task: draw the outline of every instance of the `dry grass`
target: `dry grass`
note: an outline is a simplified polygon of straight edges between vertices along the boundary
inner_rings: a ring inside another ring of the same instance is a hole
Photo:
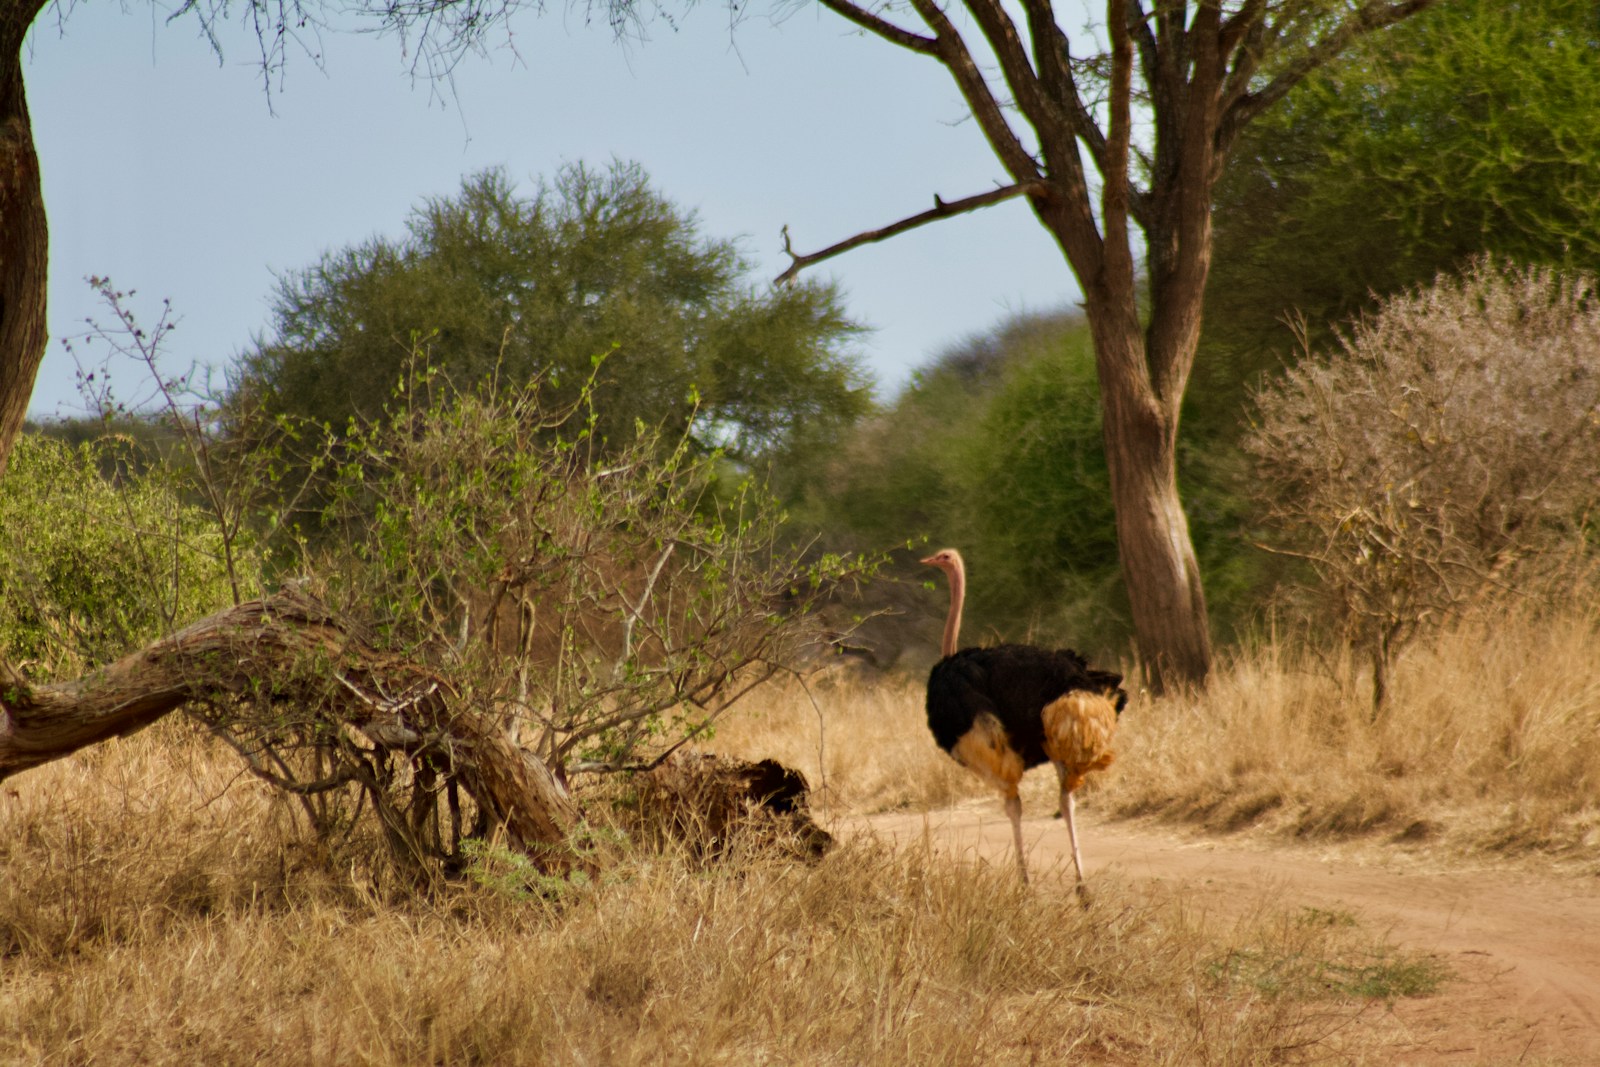
[[[602,878],[550,886],[491,876],[422,899],[398,895],[303,839],[291,809],[173,723],[15,778],[0,797],[0,1061],[22,1063],[412,1064],[417,1063],[966,1063],[1259,1064],[1319,1059],[1380,1063],[1389,1059],[1381,991],[1357,988],[1346,976],[1401,976],[1418,962],[1394,956],[1357,928],[1265,913],[1251,923],[1215,930],[1170,894],[1104,881],[1089,912],[1052,890],[1024,891],[1011,875],[907,853],[847,845],[814,867],[750,857],[708,868],[677,856],[614,845]],[[872,752],[868,742],[899,738],[907,691],[849,704],[854,726],[829,730],[828,765],[837,803],[941,803],[947,792],[913,793],[930,747],[914,721],[891,751]],[[752,720],[748,730],[813,751],[815,743]]]
[[[808,684],[771,685],[764,696],[721,725],[710,747],[747,758],[772,757],[804,772],[814,792],[813,805],[825,818],[835,814],[934,809],[990,793],[973,775],[959,767],[935,745],[926,727],[923,682],[899,676],[842,675],[821,677]]]
[[[1220,664],[1204,697],[1155,700],[1135,695],[1121,721],[1117,764],[1085,789],[1087,806],[1123,815],[1154,815],[1222,832],[1251,828],[1293,837],[1391,839],[1453,855],[1536,853],[1544,862],[1554,857],[1600,868],[1600,617],[1581,608],[1556,617],[1508,613],[1463,624],[1407,650],[1394,671],[1392,705],[1374,722],[1368,681],[1348,663],[1329,661],[1289,642],[1265,642]],[[775,755],[803,769],[839,809],[858,812],[937,807],[987,792],[934,746],[924,724],[920,680],[813,684],[810,697],[797,686],[776,692],[761,710],[729,724],[715,744],[739,755]],[[1023,784],[1028,810],[1054,810],[1054,776],[1037,770]]]
[[[1435,988],[1442,976],[1430,959],[1396,953],[1348,917],[1262,909],[1227,925],[1195,913],[1172,890],[1099,879],[1091,911],[1053,887],[1022,890],[1010,872],[855,843],[811,867],[750,854],[713,866],[601,837],[608,861],[596,881],[540,883],[491,848],[473,880],[421,899],[378,881],[358,842],[313,844],[290,807],[175,722],[10,780],[0,798],[0,1061],[27,1063],[869,1063],[969,1064],[1079,1061],[1114,1064],[1388,1063],[1403,1038],[1382,1007],[1386,1000]],[[1581,611],[1560,619],[1517,618],[1456,628],[1400,660],[1391,710],[1373,723],[1361,678],[1272,643],[1224,663],[1203,700],[1134,700],[1124,718],[1119,763],[1088,792],[1088,807],[1298,836],[1396,838],[1437,850],[1551,851],[1594,862],[1599,834],[1600,622]],[[820,816],[941,807],[985,791],[935,748],[925,728],[920,681],[829,679],[769,689],[723,727],[713,746],[731,754],[779,758],[807,772]],[[1054,804],[1054,776],[1038,772],[1027,783],[1030,810]]]
[[[1228,830],[1254,825],[1295,835],[1379,835],[1456,852],[1538,852],[1565,855],[1592,864],[1600,860],[1600,674],[1600,619],[1583,610],[1555,618],[1511,615],[1464,624],[1408,650],[1395,669],[1393,703],[1374,722],[1364,682],[1346,668],[1270,645],[1226,663],[1203,699],[1144,702],[1125,721],[1122,774],[1115,779],[1105,800],[1123,814],[1157,813]]]

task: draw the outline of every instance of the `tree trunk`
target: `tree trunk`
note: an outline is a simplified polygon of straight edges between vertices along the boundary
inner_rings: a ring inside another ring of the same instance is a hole
[[[219,612],[78,680],[34,687],[12,674],[0,678],[0,781],[88,746],[137,731],[190,701],[224,701],[270,694],[280,704],[314,710],[333,729],[353,729],[394,752],[445,752],[470,795],[501,825],[514,845],[560,848],[579,813],[544,763],[512,745],[495,726],[492,714],[461,699],[448,684],[424,666],[371,648],[342,630],[335,619],[314,600],[293,594],[281,594]],[[400,700],[383,694],[412,694]]]
[[[22,427],[46,344],[47,264],[48,232],[39,170],[23,82],[22,45],[28,28],[43,5],[31,0],[0,0],[0,53],[0,476],[4,472],[11,448]]]
[[[1118,532],[1119,556],[1131,607],[1137,643],[1150,687],[1156,692],[1205,684],[1211,655],[1206,608],[1201,579],[1177,485],[1176,460],[1179,394],[1165,399],[1150,389],[1145,344],[1131,293],[1123,300],[1102,291],[1090,304],[1090,321],[1094,336],[1103,407],[1103,432]]]
[[[1177,434],[1183,393],[1195,354],[1206,261],[1171,272],[1164,257],[1151,256],[1153,269],[1168,275],[1152,285],[1156,304],[1147,334],[1139,316],[1139,285],[1125,227],[1111,230],[1104,241],[1095,240],[1081,216],[1062,207],[1075,199],[1063,194],[1033,199],[1036,214],[1056,238],[1082,287],[1095,350],[1103,420],[1103,436],[1117,525],[1119,556],[1146,681],[1154,692],[1205,685],[1212,652],[1203,587],[1176,481]]]

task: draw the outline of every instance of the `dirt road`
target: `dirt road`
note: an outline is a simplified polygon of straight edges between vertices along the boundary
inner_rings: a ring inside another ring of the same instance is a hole
[[[1397,1002],[1393,1015],[1414,1043],[1403,1063],[1542,1064],[1600,1065],[1600,878],[1571,875],[1449,868],[1396,848],[1330,851],[1190,834],[1080,815],[1080,835],[1088,874],[1154,880],[1180,888],[1196,904],[1225,917],[1257,905],[1269,894],[1274,905],[1293,910],[1304,906],[1355,913],[1366,928],[1387,932],[1392,942],[1437,955],[1455,976],[1437,995]],[[1010,828],[995,802],[976,802],[938,813],[877,815],[851,824],[846,830],[904,843],[926,840],[937,850],[1011,864]],[[1037,816],[1024,821],[1031,871],[1044,878],[1072,875],[1065,824]]]

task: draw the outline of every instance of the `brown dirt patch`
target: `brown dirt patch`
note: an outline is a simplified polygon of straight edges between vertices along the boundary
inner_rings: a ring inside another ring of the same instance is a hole
[[[1267,905],[1291,912],[1309,908],[1348,914],[1406,948],[1435,955],[1454,975],[1436,995],[1396,1001],[1372,1024],[1400,1027],[1408,1053],[1398,1062],[1409,1064],[1600,1064],[1600,882],[1595,877],[1520,869],[1470,868],[1399,848],[1375,849],[1298,847],[1243,837],[1203,837],[1145,824],[1109,822],[1080,811],[1080,834],[1091,884],[1096,877],[1152,882],[1179,891],[1197,907],[1226,921]],[[1010,828],[996,802],[975,802],[944,811],[870,816],[847,821],[837,828],[847,835],[869,835],[902,844],[926,841],[938,851],[1010,866]],[[1070,849],[1064,823],[1042,815],[1024,821],[1031,873],[1040,884],[1071,881]]]

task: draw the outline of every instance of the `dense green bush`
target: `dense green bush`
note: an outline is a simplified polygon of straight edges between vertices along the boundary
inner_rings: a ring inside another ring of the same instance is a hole
[[[159,467],[128,475],[129,444],[117,438],[71,446],[47,436],[28,434],[19,438],[0,489],[0,653],[31,677],[43,679],[101,664],[232,601],[217,525],[209,514],[185,502],[172,474]],[[244,562],[254,560],[246,548]]]
[[[1362,41],[1311,77],[1245,130],[1216,192],[1214,264],[1207,296],[1207,337],[1242,361],[1233,377],[1273,367],[1274,358],[1292,355],[1295,339],[1283,319],[1301,314],[1317,343],[1330,339],[1330,324],[1375,306],[1376,299],[1461,268],[1476,255],[1591,270],[1600,265],[1600,139],[1594,135],[1600,104],[1600,9],[1590,0],[1455,0]],[[1208,350],[1199,362],[1220,358]]]

